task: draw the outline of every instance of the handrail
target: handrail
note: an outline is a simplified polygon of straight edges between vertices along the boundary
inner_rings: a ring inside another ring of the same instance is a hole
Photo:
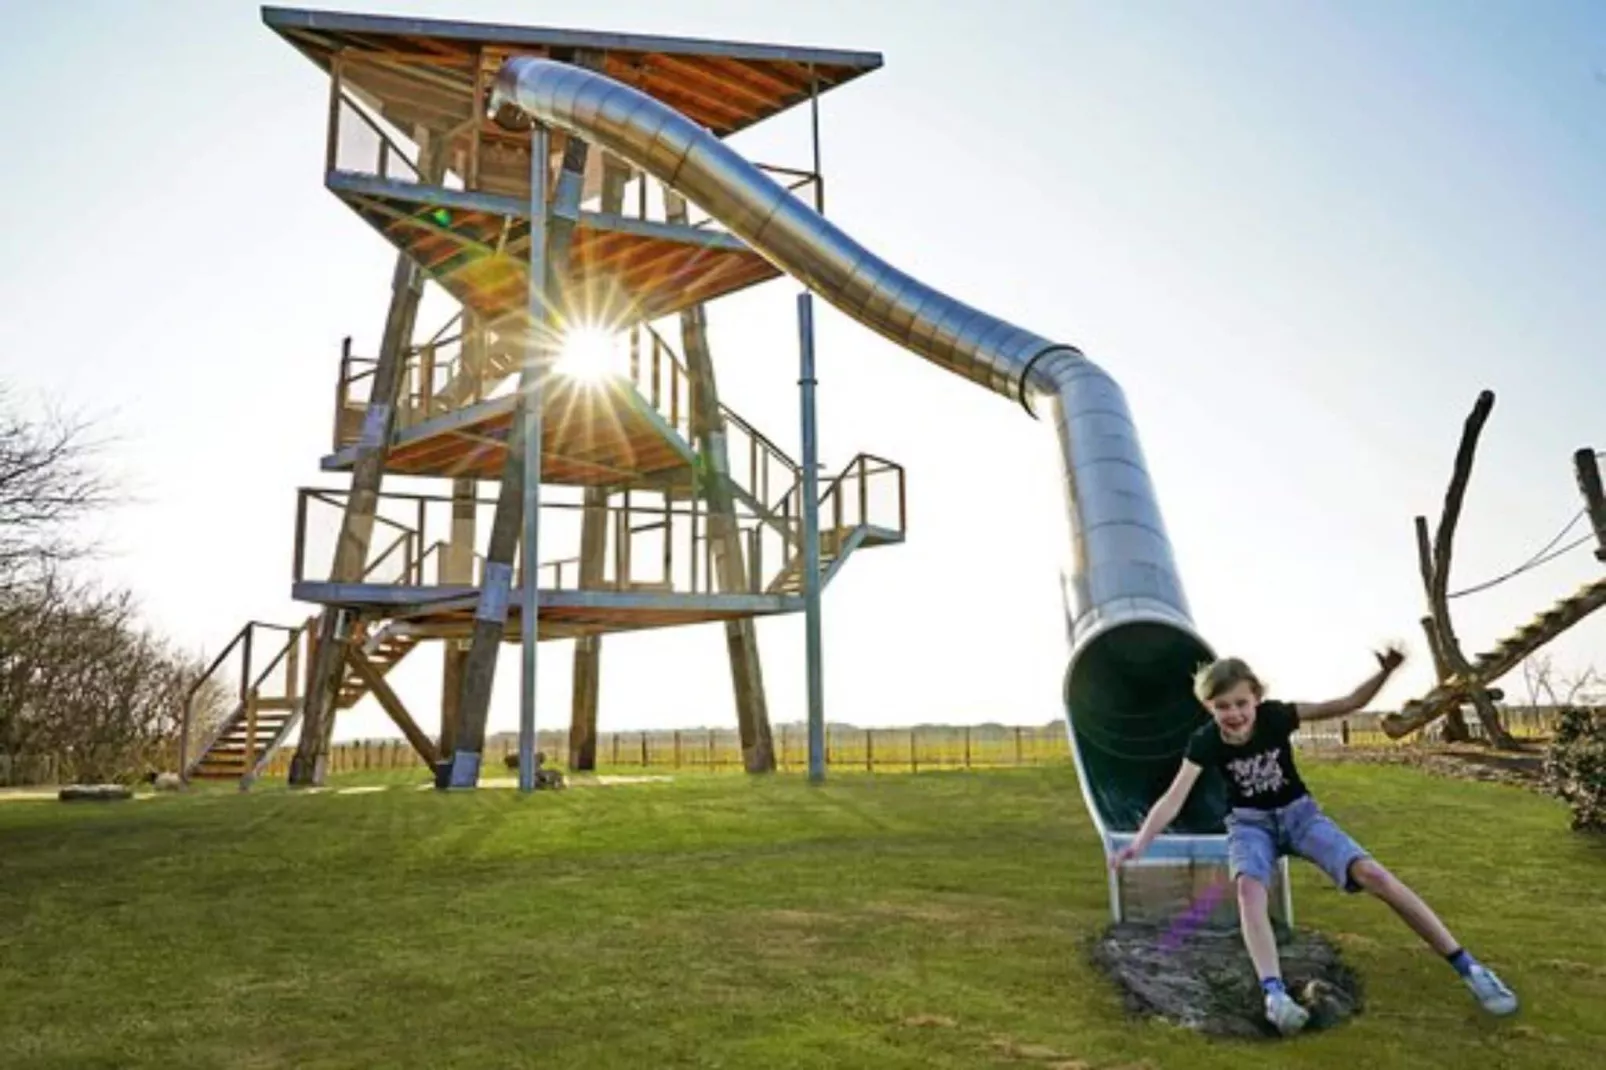
[[[438,405],[446,384],[452,381],[463,361],[461,352],[443,357],[441,353],[453,346],[461,346],[464,335],[448,333],[461,317],[460,312],[443,324],[429,341],[407,347],[401,372],[401,387],[393,420],[393,430],[401,430],[426,420],[444,410]],[[349,352],[349,338],[340,363],[340,376],[336,391],[337,411],[333,446],[338,451],[358,440],[360,423],[354,416],[366,412],[372,401],[370,386],[368,398],[357,400],[355,386],[376,376],[378,358],[355,356]]]
[[[231,639],[221,652],[185,691],[179,755],[179,775],[187,779],[192,767],[202,759],[222,735],[229,731],[252,697],[258,694],[263,684],[285,659],[293,646],[301,640],[307,624],[292,626],[253,620],[247,622]],[[196,749],[194,759],[190,753],[190,737],[193,729],[194,699],[207,682],[213,678],[235,648],[243,644],[244,656],[239,674],[240,680],[234,704],[211,730],[203,745]],[[286,633],[286,638],[276,654],[253,676],[251,669],[252,640],[256,629],[266,629]]]
[[[772,460],[782,467],[784,474],[792,477],[788,488],[801,485],[801,467],[788,453],[727,405],[720,403],[717,411],[728,426],[747,436],[755,451],[749,454],[745,479],[739,478],[734,463],[729,474],[738,485],[744,487],[761,512],[773,515],[774,509],[767,497],[769,487],[768,468],[764,461]],[[645,328],[655,346],[660,346],[668,355],[674,369],[685,376],[689,387],[691,377],[687,365],[671,344],[665,340],[651,324],[644,324]],[[696,391],[689,391],[689,403],[691,407],[691,423],[695,425]],[[648,399],[657,407],[657,396]],[[777,502],[784,500],[787,494],[783,493]]]
[[[562,555],[539,562],[536,566],[565,589],[616,589],[669,584],[669,590],[689,594],[715,593],[716,582],[709,543],[714,520],[701,502],[680,502],[667,498],[644,503],[611,503],[604,511],[604,579],[578,587],[578,557],[549,543],[549,547]],[[376,512],[374,520],[399,531],[397,538],[375,549],[372,562],[365,562],[363,577],[367,582],[424,587],[451,586],[462,581],[445,581],[441,565],[448,542],[429,537],[429,505],[437,506],[439,515],[470,500],[476,508],[493,504],[495,499],[480,495],[461,500],[445,494],[387,492],[379,494],[379,504],[416,510],[420,519],[409,526]],[[305,503],[318,502],[333,509],[342,507],[349,491],[302,487],[297,515],[295,582],[328,582],[327,563],[320,563],[317,577],[308,577],[306,552],[309,512]],[[566,540],[574,538],[584,525],[576,522],[598,506],[580,501],[543,501],[543,522],[556,521]],[[383,580],[372,579],[377,568],[401,554],[403,558],[400,571]],[[737,521],[736,528],[739,538],[753,539],[763,523]],[[477,547],[471,549],[476,566],[473,586],[484,581],[484,557]],[[522,576],[523,562],[514,557],[515,577]],[[757,585],[748,584],[748,593],[759,593]]]

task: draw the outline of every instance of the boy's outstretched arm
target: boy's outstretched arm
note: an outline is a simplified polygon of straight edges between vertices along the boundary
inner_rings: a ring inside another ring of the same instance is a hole
[[[1119,867],[1122,863],[1141,856],[1150,844],[1175,818],[1192,789],[1202,769],[1199,765],[1185,758],[1171,785],[1150,810],[1140,828],[1135,839],[1112,855],[1109,864],[1112,869]]]
[[[1300,702],[1294,703],[1300,723],[1305,723],[1341,717],[1360,711],[1373,699],[1404,660],[1404,653],[1398,646],[1390,644],[1383,651],[1374,654],[1380,665],[1380,669],[1348,695],[1342,698],[1319,703]]]

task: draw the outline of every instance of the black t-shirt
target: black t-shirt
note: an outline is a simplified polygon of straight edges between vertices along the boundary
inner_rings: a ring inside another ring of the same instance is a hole
[[[1308,793],[1295,766],[1290,738],[1299,722],[1296,708],[1292,704],[1266,699],[1257,705],[1255,723],[1249,739],[1239,746],[1223,741],[1220,729],[1213,719],[1196,730],[1189,739],[1185,753],[1187,759],[1201,766],[1220,770],[1226,783],[1231,806],[1267,810],[1286,806]]]

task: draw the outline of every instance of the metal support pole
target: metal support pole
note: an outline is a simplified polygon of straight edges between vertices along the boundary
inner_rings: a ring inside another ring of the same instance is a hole
[[[811,62],[809,66],[810,82],[812,161],[816,187],[816,211],[823,216],[825,212],[824,199],[824,180],[821,171],[820,133],[819,126],[819,88],[817,75]]]
[[[519,741],[519,792],[529,793],[535,789],[535,710],[538,636],[537,599],[542,438],[542,398],[551,342],[548,329],[554,318],[548,305],[545,239],[548,210],[546,187],[549,163],[548,130],[538,123],[532,132],[531,173],[531,238],[529,256],[528,308],[531,327],[526,341],[526,365],[521,376],[523,436],[522,650],[521,697]]]
[[[812,305],[812,294],[805,292],[798,296],[800,343],[800,379],[802,434],[803,589],[805,601],[808,714],[808,778],[811,783],[821,783],[825,776],[825,763],[820,590],[820,552],[817,473],[817,446],[815,400],[815,364]]]

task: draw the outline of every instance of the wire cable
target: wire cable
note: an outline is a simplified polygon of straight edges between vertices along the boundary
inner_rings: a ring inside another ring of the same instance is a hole
[[[1550,562],[1595,539],[1594,532],[1589,532],[1568,544],[1560,549],[1546,555],[1544,551],[1515,569],[1487,581],[1446,595],[1447,599],[1460,597],[1489,589],[1539,566]],[[1552,546],[1578,521],[1576,516],[1549,545]]]

